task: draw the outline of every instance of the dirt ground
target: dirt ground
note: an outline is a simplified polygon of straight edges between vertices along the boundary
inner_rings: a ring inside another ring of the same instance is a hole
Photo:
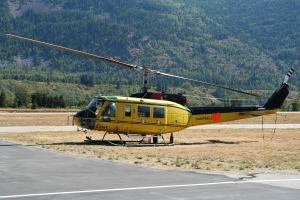
[[[146,146],[132,147],[114,146],[110,145],[106,142],[88,143],[84,142],[85,138],[85,134],[80,132],[39,132],[23,134],[4,134],[0,135],[0,139],[19,142],[24,144],[35,145],[48,149],[75,154],[85,155],[99,159],[110,160],[144,166],[159,168],[192,170],[193,171],[212,171],[257,172],[300,172],[300,130],[296,129],[290,130],[283,130],[277,129],[274,134],[274,129],[247,129],[243,130],[235,129],[226,129],[222,130],[185,130],[174,134],[175,140],[175,146],[160,146],[152,147]],[[4,126],[27,126],[31,125],[42,126],[51,125],[56,126],[63,125],[67,125],[69,114],[45,114],[40,115],[24,114],[0,115],[0,128]],[[300,113],[293,113],[291,114],[278,114],[277,123],[300,123]],[[261,117],[251,119],[241,120],[233,123],[261,123]],[[90,132],[89,135],[96,140],[101,140],[104,132]],[[264,123],[274,123],[275,115],[264,116]],[[111,135],[106,139],[118,139],[116,135]],[[170,135],[165,135],[167,141]]]
[[[105,142],[91,143],[84,142],[85,137],[84,133],[76,132],[33,133],[23,134],[14,134],[0,135],[0,139],[15,141],[26,144],[35,145],[48,149],[85,155],[100,159],[109,160],[157,168],[178,169],[197,171],[211,171],[266,172],[272,171],[273,172],[300,172],[300,131],[296,130],[278,130],[274,133],[271,129],[263,131],[259,130],[186,130],[175,134],[175,146],[151,147],[147,146],[143,147],[134,147],[112,146]],[[95,139],[100,140],[103,134],[102,132],[97,132],[89,134]],[[108,139],[118,139],[114,135]]]

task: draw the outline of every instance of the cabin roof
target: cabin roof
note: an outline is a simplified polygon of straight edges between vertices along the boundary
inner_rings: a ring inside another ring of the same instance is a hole
[[[177,103],[171,101],[161,100],[152,99],[138,98],[130,97],[112,96],[104,96],[100,97],[102,98],[109,101],[120,102],[133,103],[137,103],[142,104],[140,103],[147,104],[161,106],[168,106],[180,108],[186,110],[190,111],[189,110],[188,108]]]

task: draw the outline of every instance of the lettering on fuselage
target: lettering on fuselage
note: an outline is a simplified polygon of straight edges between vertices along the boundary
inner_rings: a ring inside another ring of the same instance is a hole
[[[99,129],[103,130],[107,130],[108,128],[108,126],[98,125],[96,125],[96,129],[98,129],[99,131]]]
[[[221,120],[221,114],[219,113],[212,113],[211,116],[207,116],[199,117],[196,118],[197,121],[205,121],[220,122]]]
[[[213,119],[212,118],[208,116],[204,117],[199,117],[195,119],[200,121],[204,120],[206,121],[209,120],[209,121]]]

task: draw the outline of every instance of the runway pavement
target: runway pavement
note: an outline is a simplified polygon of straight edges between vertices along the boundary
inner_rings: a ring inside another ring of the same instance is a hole
[[[258,199],[287,200],[299,199],[300,194],[300,190],[289,188],[289,184],[300,185],[300,178],[291,176],[288,179],[280,177],[255,180],[251,179],[238,179],[220,175],[173,171],[152,169],[123,164],[116,163],[108,161],[96,160],[84,157],[60,153],[42,149],[34,146],[26,146],[0,141],[0,199],[87,199],[91,200],[96,199],[144,199],[148,200],[159,199],[237,199]],[[273,183],[279,184],[281,187],[269,185]]]
[[[280,129],[300,129],[300,124],[261,124],[208,124],[210,125],[205,125],[189,127],[188,129],[263,129],[275,129],[273,128]]]

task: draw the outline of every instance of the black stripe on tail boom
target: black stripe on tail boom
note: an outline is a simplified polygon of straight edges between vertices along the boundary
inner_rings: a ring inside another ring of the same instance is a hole
[[[224,113],[239,112],[256,111],[262,108],[263,107],[251,106],[243,107],[192,107],[190,108],[192,115],[206,114],[219,113]]]

